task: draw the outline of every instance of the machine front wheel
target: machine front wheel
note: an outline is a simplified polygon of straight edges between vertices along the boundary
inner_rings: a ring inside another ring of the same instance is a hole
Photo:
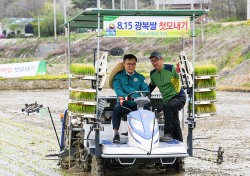
[[[176,158],[176,161],[174,163],[175,170],[179,173],[184,173],[185,171],[185,167],[184,158]]]
[[[105,176],[106,172],[106,170],[103,164],[104,164],[103,161],[104,159],[100,157],[101,158],[99,158],[94,155],[92,156],[91,169],[91,175],[94,176]]]

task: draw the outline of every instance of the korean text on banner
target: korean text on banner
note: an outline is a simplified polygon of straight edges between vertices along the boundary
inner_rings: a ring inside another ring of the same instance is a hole
[[[19,63],[9,64],[1,64],[0,67],[0,77],[7,78],[11,78],[27,76],[45,75],[46,73],[46,62],[44,61],[36,61],[34,62]]]
[[[189,37],[190,35],[190,17],[184,16],[171,17],[167,16],[153,17],[155,16],[104,16],[104,22],[103,26],[106,38],[107,37]]]

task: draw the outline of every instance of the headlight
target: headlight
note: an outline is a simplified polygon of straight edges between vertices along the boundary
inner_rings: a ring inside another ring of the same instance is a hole
[[[131,118],[131,123],[132,127],[140,131],[144,132],[144,128],[143,127],[142,122],[139,121],[133,118]]]

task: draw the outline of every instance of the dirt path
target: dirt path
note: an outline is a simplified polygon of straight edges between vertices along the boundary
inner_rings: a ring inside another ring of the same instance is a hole
[[[33,103],[36,101],[45,107],[49,107],[58,133],[60,138],[61,124],[59,117],[59,113],[63,113],[67,107],[68,97],[68,90],[52,90],[48,91],[40,90],[35,91],[0,91],[0,175],[4,175],[8,176],[13,175],[68,175],[59,168],[56,160],[48,160],[45,155],[59,153],[59,147],[48,112],[46,108],[39,113],[30,114],[29,116],[21,111],[25,103]],[[216,160],[216,153],[203,150],[194,150],[194,157],[189,157],[185,159],[185,165],[186,171],[184,175],[237,175],[250,175],[250,121],[249,117],[250,111],[250,93],[217,92],[217,115],[207,118],[197,119],[196,127],[194,130],[194,148],[203,148],[211,150],[217,150],[220,145],[224,151],[224,162],[218,166],[215,162]],[[183,133],[185,137],[187,133],[186,124]]]

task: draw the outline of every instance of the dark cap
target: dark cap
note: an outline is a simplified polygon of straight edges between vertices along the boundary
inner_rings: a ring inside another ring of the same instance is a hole
[[[158,52],[152,52],[149,58],[150,59],[152,58],[150,57],[155,57],[159,59],[162,59],[162,57],[160,53]]]

